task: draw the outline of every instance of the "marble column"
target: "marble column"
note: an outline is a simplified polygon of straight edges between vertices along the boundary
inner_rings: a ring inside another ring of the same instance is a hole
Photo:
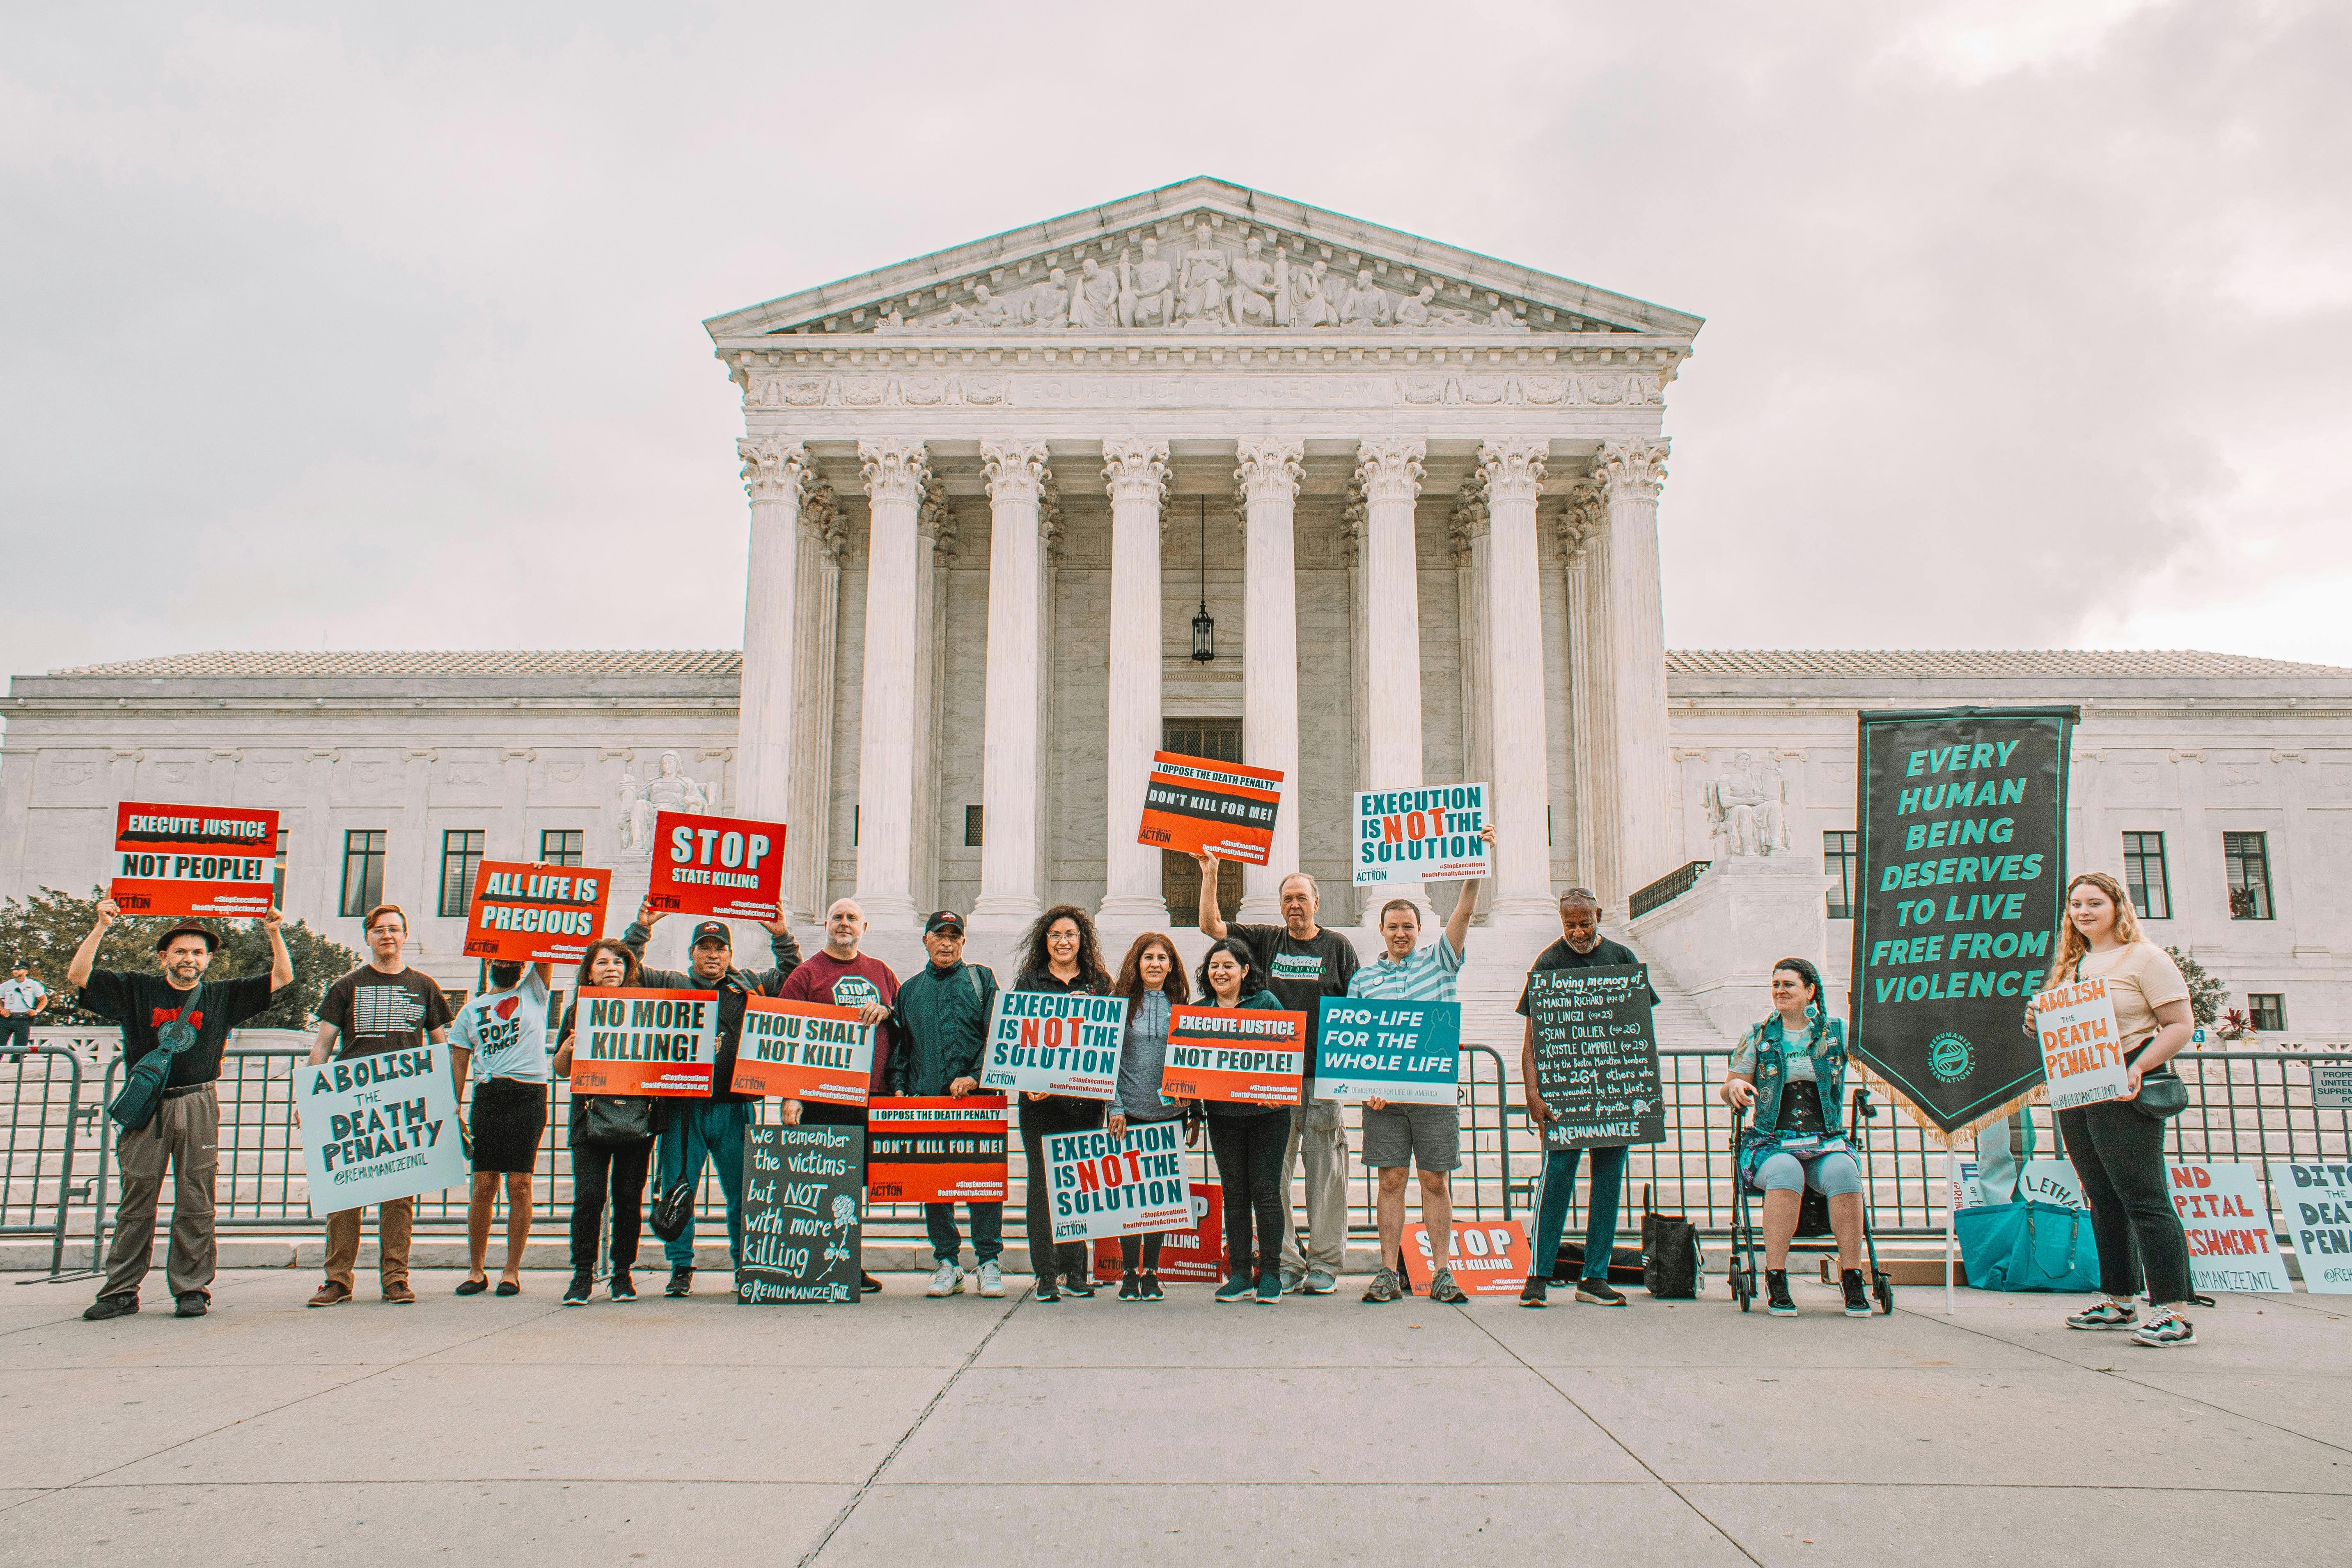
[[[915,619],[918,630],[915,671],[910,853],[911,888],[919,912],[938,908],[940,832],[936,741],[940,721],[946,637],[947,569],[959,552],[959,525],[943,482],[934,476],[926,479],[917,525]]]
[[[1486,442],[1479,456],[1487,508],[1488,726],[1493,756],[1496,887],[1489,922],[1515,929],[1511,949],[1556,926],[1546,808],[1549,797],[1544,710],[1528,693],[1539,690],[1544,668],[1536,511],[1549,443],[1541,438],[1516,437]]]
[[[1044,574],[1041,498],[1050,468],[1044,440],[982,440],[982,471],[992,504],[983,743],[982,890],[969,919],[971,932],[1005,941],[1018,934],[1041,910],[1040,807],[1043,644],[1041,618]]]
[[[1570,737],[1577,883],[1599,896],[1604,910],[1622,911],[1626,890],[1618,879],[1612,769],[1600,764],[1614,748],[1604,748],[1605,729],[1598,717],[1608,710],[1607,623],[1600,574],[1595,569],[1605,538],[1606,499],[1601,482],[1589,476],[1573,489],[1559,525],[1565,563]]]
[[[1483,475],[1475,472],[1458,492],[1449,518],[1450,553],[1455,564],[1459,670],[1458,700],[1464,718],[1463,779],[1491,782],[1494,774],[1490,717],[1491,667],[1488,658],[1487,570],[1489,529]],[[1490,910],[1496,888],[1491,879],[1481,885],[1477,908],[1481,917]]]
[[[789,774],[795,674],[796,582],[799,555],[798,515],[803,485],[810,471],[805,452],[797,442],[772,438],[737,442],[751,513],[738,742],[739,771],[732,816],[789,824]]]
[[[856,896],[872,929],[887,934],[910,931],[915,923],[911,858],[918,639],[918,518],[929,476],[926,448],[919,439],[860,441],[859,451],[870,507],[858,794],[860,822]]]
[[[829,902],[835,706],[835,676],[840,590],[840,561],[847,541],[834,489],[813,468],[803,488],[793,548],[796,559],[793,660],[796,686],[792,697],[787,807],[786,900],[797,919],[816,922]]]
[[[1360,443],[1357,476],[1367,503],[1362,548],[1366,616],[1366,789],[1385,790],[1419,786],[1423,781],[1418,565],[1413,517],[1427,448],[1421,439],[1391,437]],[[1423,906],[1423,924],[1428,924],[1427,900],[1420,881],[1384,883],[1365,900],[1364,923],[1375,924],[1381,904],[1404,897]]]
[[[1240,920],[1258,924],[1280,921],[1277,888],[1281,879],[1298,869],[1299,816],[1297,602],[1294,537],[1295,504],[1304,451],[1304,441],[1269,438],[1239,441],[1235,479],[1244,513],[1244,646],[1243,760],[1247,765],[1280,770],[1285,778],[1267,866],[1244,866]]]
[[[1607,603],[1610,687],[1613,693],[1613,812],[1618,824],[1620,897],[1629,895],[1680,865],[1679,804],[1669,777],[1667,703],[1656,510],[1669,449],[1666,440],[1604,441],[1593,467],[1606,486],[1608,508],[1606,573],[1601,587]]]
[[[1169,918],[1162,889],[1161,850],[1137,842],[1151,758],[1161,743],[1161,505],[1167,483],[1169,447],[1166,441],[1123,437],[1105,441],[1105,477],[1112,505],[1112,560],[1109,623],[1108,741],[1106,761],[1106,889],[1098,918],[1105,926],[1130,932],[1164,925]]]

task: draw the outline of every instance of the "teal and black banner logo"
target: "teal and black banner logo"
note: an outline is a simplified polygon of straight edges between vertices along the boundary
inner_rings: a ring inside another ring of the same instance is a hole
[[[2025,1005],[2046,974],[2062,911],[2068,754],[2077,709],[1964,709],[1861,714],[1857,815],[1861,841],[1850,999],[1853,1054],[1907,1099],[1921,1116],[1948,1133],[1995,1113],[2042,1080],[2039,1046],[2021,1027]]]

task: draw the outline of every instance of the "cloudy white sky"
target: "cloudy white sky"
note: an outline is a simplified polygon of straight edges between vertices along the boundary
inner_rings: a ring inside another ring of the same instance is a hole
[[[726,310],[1197,174],[1213,174],[1708,317],[1666,414],[1676,452],[1663,509],[1669,640],[1677,646],[2194,646],[2352,664],[2352,14],[2338,5],[1983,0],[1974,4],[1244,7],[498,5],[18,8],[0,68],[0,673],[205,647],[733,646],[740,637],[745,517],[730,447],[740,416],[698,321]]]

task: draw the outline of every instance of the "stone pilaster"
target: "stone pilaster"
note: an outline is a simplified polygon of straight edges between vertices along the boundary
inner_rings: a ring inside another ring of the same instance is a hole
[[[1043,910],[1040,803],[1043,700],[1044,533],[1040,505],[1050,472],[1046,445],[1041,440],[982,440],[982,459],[992,507],[983,751],[983,828],[982,892],[970,915],[970,931],[1003,942],[1016,935]]]
[[[1617,875],[1612,770],[1603,760],[1614,752],[1599,715],[1607,710],[1608,647],[1604,599],[1595,564],[1605,534],[1606,500],[1601,481],[1589,476],[1573,488],[1558,524],[1565,563],[1571,768],[1576,837],[1575,859],[1577,882],[1600,897],[1604,910],[1622,910],[1626,891]]]
[[[733,806],[736,815],[771,822],[789,822],[793,714],[795,688],[795,624],[798,608],[799,517],[803,487],[811,472],[805,452],[799,443],[770,438],[736,443],[751,512],[738,741],[739,784]]]
[[[859,450],[870,510],[858,796],[860,822],[856,897],[872,928],[886,933],[912,930],[916,914],[911,859],[919,631],[919,517],[929,476],[926,448],[919,439],[861,441]]]
[[[1367,788],[1378,790],[1415,787],[1424,782],[1421,696],[1420,623],[1414,515],[1427,448],[1421,439],[1391,437],[1360,443],[1357,476],[1367,505],[1362,548],[1367,620],[1365,708]],[[1408,897],[1427,907],[1421,883],[1387,883],[1375,890],[1381,897],[1365,900],[1364,921],[1373,923],[1381,901]]]
[[[1162,725],[1160,704],[1161,617],[1160,542],[1162,503],[1168,481],[1168,442],[1126,437],[1106,441],[1104,474],[1113,510],[1106,776],[1106,889],[1098,918],[1107,928],[1129,933],[1166,923],[1160,851],[1137,841],[1152,755],[1160,747]]]
[[[1268,865],[1244,867],[1241,919],[1254,923],[1280,921],[1276,889],[1281,879],[1298,868],[1299,798],[1297,606],[1294,532],[1295,503],[1305,447],[1302,440],[1246,439],[1238,443],[1235,479],[1245,517],[1244,761],[1250,765],[1281,770],[1285,776],[1283,806],[1277,816]]]
[[[1517,437],[1486,442],[1479,454],[1488,520],[1487,601],[1489,680],[1488,721],[1495,767],[1496,886],[1489,923],[1507,928],[1500,944],[1506,955],[1556,926],[1546,808],[1549,796],[1546,733],[1542,705],[1526,696],[1523,687],[1539,688],[1543,667],[1536,510],[1549,443],[1540,438]]]
[[[813,470],[803,486],[793,547],[796,560],[793,650],[796,683],[790,717],[791,742],[787,795],[786,900],[799,921],[815,921],[828,904],[835,679],[840,589],[840,561],[846,544],[846,531],[832,486]]]
[[[1669,449],[1666,440],[1604,441],[1595,460],[1594,472],[1605,487],[1608,510],[1604,581],[1611,667],[1606,675],[1613,699],[1612,743],[1614,789],[1611,805],[1618,826],[1620,899],[1679,865],[1678,801],[1669,781],[1665,672],[1656,510]]]

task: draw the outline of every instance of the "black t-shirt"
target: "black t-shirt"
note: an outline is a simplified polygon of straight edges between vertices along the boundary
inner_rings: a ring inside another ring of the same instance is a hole
[[[159,1047],[158,1027],[177,1018],[190,994],[172,987],[161,973],[132,973],[94,970],[80,991],[81,1005],[121,1026],[125,1064],[132,1063]],[[178,1088],[215,1081],[219,1076],[221,1058],[230,1030],[268,1008],[272,991],[268,973],[232,980],[200,982],[197,1005],[187,1020],[197,1035],[197,1043],[176,1057],[166,1087]]]
[[[1247,946],[1266,975],[1268,987],[1282,1003],[1283,1010],[1305,1013],[1310,1020],[1311,1038],[1319,1046],[1320,1018],[1318,1003],[1324,997],[1344,997],[1360,963],[1354,944],[1334,929],[1319,926],[1316,937],[1304,941],[1292,936],[1286,925],[1255,925],[1227,922],[1227,934]],[[1304,1083],[1310,1099],[1318,1052],[1312,1047],[1305,1053]]]
[[[1541,952],[1531,967],[1530,972],[1588,967],[1627,967],[1638,965],[1643,962],[1629,948],[1602,937],[1590,952],[1579,953],[1562,939],[1556,941]],[[1528,988],[1524,985],[1515,1010],[1523,1016],[1529,1016]],[[1658,998],[1653,987],[1649,997],[1654,1007],[1658,1004]]]
[[[335,1026],[342,1039],[337,1057],[341,1059],[418,1047],[432,1031],[447,1027],[454,1015],[444,992],[433,978],[409,968],[389,975],[369,965],[345,974],[330,987],[320,1007],[320,1021]]]
[[[1025,1093],[1013,1096],[1013,1102],[1018,1106],[1024,1129],[1045,1134],[1087,1130],[1103,1126],[1108,1107],[1106,1102],[1084,1098],[1049,1094],[1032,1100]],[[1078,974],[1066,983],[1046,970],[1023,970],[1016,978],[1015,992],[1046,992],[1068,994],[1108,994],[1110,985]]]

